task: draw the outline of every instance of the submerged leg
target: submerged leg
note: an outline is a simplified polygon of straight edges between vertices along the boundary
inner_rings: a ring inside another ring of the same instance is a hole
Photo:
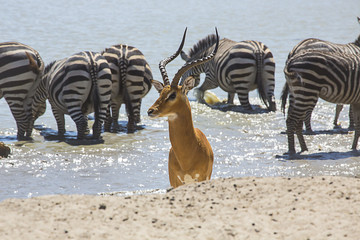
[[[336,108],[335,115],[333,123],[334,125],[334,129],[341,128],[341,126],[342,125],[338,124],[338,122],[339,117],[341,110],[342,112],[343,106],[342,104],[336,104]]]
[[[311,126],[311,121],[312,111],[308,111],[306,114],[304,124],[305,122],[305,133],[308,134],[314,134],[314,133]]]
[[[306,145],[302,131],[302,129],[303,121],[298,121],[297,124],[296,128],[296,132],[299,142],[299,143],[301,147],[301,152],[307,151],[308,150]]]
[[[353,113],[355,125],[355,132],[353,141],[352,146],[352,150],[356,150],[358,142],[358,141],[360,134],[360,104],[352,104],[353,108]]]
[[[349,125],[348,129],[350,130],[354,130],[355,128],[354,118],[353,107],[354,106],[350,105],[349,112]]]
[[[54,109],[52,106],[52,111],[57,123],[58,131],[58,136],[62,138],[63,136],[64,138],[65,130],[65,121],[64,114],[59,111],[58,109]]]

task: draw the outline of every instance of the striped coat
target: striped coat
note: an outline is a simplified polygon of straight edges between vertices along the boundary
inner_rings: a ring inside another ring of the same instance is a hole
[[[304,138],[302,134],[302,124],[305,118],[306,113],[313,110],[319,97],[326,101],[341,104],[352,104],[353,108],[355,123],[355,134],[353,142],[352,149],[356,150],[358,140],[360,132],[360,55],[335,52],[327,52],[310,50],[295,55],[288,60],[284,69],[286,80],[289,87],[292,98],[288,111],[288,115],[286,120],[288,140],[289,154],[291,155],[295,154],[294,132],[298,137],[302,152],[307,150]]]
[[[275,63],[270,49],[262,43],[257,41],[246,41],[236,42],[226,38],[221,40],[220,39],[218,52],[212,60],[204,64],[199,65],[186,72],[183,76],[180,85],[189,76],[195,77],[195,86],[199,85],[200,81],[200,73],[206,73],[205,82],[196,90],[197,98],[203,102],[204,91],[218,87],[228,93],[228,102],[232,104],[235,93],[237,93],[242,106],[247,109],[252,109],[249,100],[249,92],[253,90],[257,89],[260,97],[269,110],[275,111],[276,107],[274,95],[275,81]],[[210,54],[214,47],[216,42],[216,35],[211,35],[201,40],[186,54],[182,52],[181,56],[187,63],[192,61],[197,58]]]
[[[141,51],[134,47],[122,44],[118,44],[106,49],[101,53],[109,63],[112,74],[112,82],[113,86],[111,96],[111,103],[107,119],[105,123],[105,131],[111,131],[115,132],[119,130],[118,120],[120,108],[122,104],[125,104],[128,117],[128,132],[132,132],[135,131],[135,125],[140,122],[140,114],[142,98],[151,90],[151,81],[153,78],[150,67]]]
[[[305,39],[297,44],[292,50],[289,54],[287,60],[288,61],[295,55],[307,51],[312,50],[328,52],[336,52],[350,54],[360,55],[360,34],[357,39],[353,43],[343,44],[338,44],[314,38]],[[282,109],[285,113],[285,108],[287,97],[289,90],[286,82],[281,96],[282,102]],[[311,116],[312,112],[307,112],[306,116],[305,121],[306,132],[311,133],[313,132],[311,126]],[[342,104],[338,104],[336,108],[335,118],[333,123],[335,128],[340,127],[337,123],[340,112],[344,106]],[[350,122],[349,129],[353,129],[354,125],[352,113],[352,109],[350,106],[349,116]],[[360,18],[358,18],[358,22],[360,23]],[[290,102],[292,98],[290,95]]]
[[[78,139],[84,138],[88,131],[87,114],[95,111],[95,122],[93,126],[93,138],[100,138],[101,130],[101,126],[106,117],[106,112],[110,101],[112,84],[111,83],[111,73],[108,62],[101,54],[92,52],[85,51],[73,55],[67,58],[53,62],[46,67],[41,83],[37,90],[34,100],[33,109],[33,114],[37,117],[43,113],[46,99],[48,98],[55,118],[58,126],[58,132],[59,136],[63,136],[65,132],[65,125],[64,114],[69,114],[76,124],[78,135]]]
[[[32,121],[31,107],[35,90],[40,82],[44,68],[44,64],[38,52],[29,46],[15,42],[8,42],[4,43],[0,43],[0,98],[4,97],[8,104],[16,122],[18,131],[17,136],[18,140],[27,140],[31,139],[32,127],[31,123]]]

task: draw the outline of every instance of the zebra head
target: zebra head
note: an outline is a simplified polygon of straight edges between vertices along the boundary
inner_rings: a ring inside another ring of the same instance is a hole
[[[189,63],[196,59],[209,55],[209,53],[213,51],[212,50],[218,41],[218,35],[212,34],[201,40],[197,43],[189,50],[188,54],[183,51],[181,51],[181,58],[187,63]],[[189,77],[192,77],[195,81],[195,87],[199,85],[200,83],[200,75],[201,73],[205,73],[207,68],[206,68],[205,64],[203,64],[192,68],[183,74],[182,79],[181,77],[180,85],[182,85],[185,80]]]
[[[194,87],[194,80],[190,77],[185,80],[183,85],[180,86],[178,85],[181,77],[190,69],[197,66],[209,61],[214,57],[217,51],[218,47],[219,39],[218,34],[216,28],[217,42],[216,46],[210,55],[192,61],[183,65],[178,71],[175,75],[171,83],[170,83],[165,67],[168,63],[175,59],[180,53],[183,47],[186,35],[187,28],[185,29],[182,41],[176,53],[169,57],[159,62],[159,67],[163,80],[164,84],[156,80],[152,80],[152,83],[157,90],[160,94],[160,96],[153,105],[148,111],[148,115],[151,117],[159,117],[172,116],[173,112],[177,102],[182,102],[182,100],[187,99],[186,95],[188,91]]]

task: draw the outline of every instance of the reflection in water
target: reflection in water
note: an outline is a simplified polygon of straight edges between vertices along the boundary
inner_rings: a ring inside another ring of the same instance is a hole
[[[51,141],[46,141],[41,134],[42,131],[55,131],[51,128],[45,128],[34,131],[34,142],[27,142],[7,141],[13,152],[10,158],[0,160],[0,178],[7,183],[0,186],[0,196],[9,197],[26,197],[30,192],[32,196],[47,194],[87,193],[91,194],[111,192],[132,191],[146,192],[152,189],[165,189],[169,187],[167,168],[168,151],[170,147],[167,128],[168,128],[166,119],[151,120],[144,115],[142,123],[144,128],[132,134],[120,133],[116,134],[108,133],[103,134],[104,143],[92,145],[71,145],[67,142]],[[352,142],[353,132],[337,134],[321,134],[305,136],[310,151],[302,154],[302,158],[290,161],[283,153],[287,151],[287,142],[285,132],[285,118],[281,112],[272,112],[254,115],[230,111],[222,111],[191,101],[195,126],[201,129],[207,136],[212,146],[215,156],[213,178],[226,177],[257,176],[303,176],[323,174],[346,175],[360,175],[360,167],[356,157],[349,150]],[[318,119],[325,114],[332,119],[333,104],[319,103],[314,114],[314,119]],[[314,121],[314,130],[332,130],[332,121]],[[261,100],[251,99],[254,103]],[[17,134],[14,129],[12,134]],[[0,136],[5,134],[0,131]]]

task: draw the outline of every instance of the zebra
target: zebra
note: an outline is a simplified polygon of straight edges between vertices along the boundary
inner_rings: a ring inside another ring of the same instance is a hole
[[[288,109],[288,115],[286,120],[288,143],[288,152],[290,156],[295,155],[295,150],[294,133],[296,133],[301,147],[301,152],[308,150],[302,132],[302,126],[306,113],[313,110],[319,97],[326,101],[343,104],[351,104],[353,109],[355,125],[355,133],[352,148],[355,152],[360,132],[360,55],[355,54],[325,51],[308,50],[297,54],[290,58],[287,62],[284,69],[285,77],[290,90],[290,95],[292,96],[292,100]]]
[[[339,44],[314,38],[311,38],[303,40],[296,45],[288,55],[287,61],[295,55],[302,52],[310,49],[318,51],[335,52],[345,53],[352,54],[360,55],[360,34],[354,42],[346,44]],[[313,134],[311,126],[311,118],[312,112],[308,112],[304,121],[305,125],[306,133]],[[281,97],[282,101],[282,109],[285,113],[285,108],[287,96],[289,92],[289,88],[285,82],[282,93]],[[338,122],[338,118],[340,113],[343,108],[343,105],[337,104],[333,123],[335,128],[339,128]],[[352,107],[350,105],[349,116],[350,121],[349,126],[349,130],[354,130],[354,124],[352,111]],[[360,18],[357,17],[358,22],[360,23]],[[291,95],[290,97],[289,97],[291,102]]]
[[[257,41],[246,41],[236,42],[225,38],[219,41],[219,49],[216,55],[211,61],[197,66],[187,71],[183,76],[180,85],[187,78],[191,76],[195,79],[195,86],[198,86],[200,82],[200,73],[206,73],[205,82],[198,88],[194,92],[199,101],[204,103],[204,93],[206,90],[213,89],[219,86],[223,90],[228,93],[228,103],[232,105],[235,94],[237,92],[241,105],[246,109],[252,110],[252,108],[249,102],[249,92],[257,88],[260,97],[268,109],[272,111],[276,111],[276,105],[274,96],[275,80],[275,62],[272,53],[268,47],[262,43]],[[201,40],[191,48],[187,54],[182,51],[181,54],[182,59],[187,63],[210,54],[215,46],[216,42],[216,35],[209,35]]]
[[[111,96],[111,101],[104,127],[105,131],[110,131],[117,132],[119,128],[118,122],[119,110],[122,104],[125,103],[126,109],[128,116],[128,122],[127,129],[129,133],[134,132],[136,124],[140,122],[140,111],[142,99],[151,89],[151,81],[153,78],[150,67],[141,51],[135,47],[122,44],[118,44],[105,49],[102,53],[109,63],[112,75],[112,84],[113,84]]]
[[[16,122],[17,128],[17,140],[31,140],[32,128],[30,124],[32,116],[31,111],[32,100],[36,88],[40,82],[44,67],[44,63],[38,52],[32,48],[24,44],[17,42],[5,42],[0,44],[0,98],[4,97],[10,108],[12,114]]]
[[[53,114],[56,120],[58,128],[58,135],[62,138],[65,132],[65,123],[64,114],[69,114],[74,122],[76,123],[78,139],[84,139],[88,131],[87,114],[95,111],[95,121],[93,127],[93,138],[97,139],[101,138],[101,127],[103,122],[106,118],[106,112],[110,101],[112,84],[111,81],[111,71],[108,63],[105,58],[99,53],[84,51],[73,55],[67,58],[55,61],[46,66],[41,82],[35,94],[32,112],[35,119],[44,113],[46,106],[46,99],[49,99]]]

